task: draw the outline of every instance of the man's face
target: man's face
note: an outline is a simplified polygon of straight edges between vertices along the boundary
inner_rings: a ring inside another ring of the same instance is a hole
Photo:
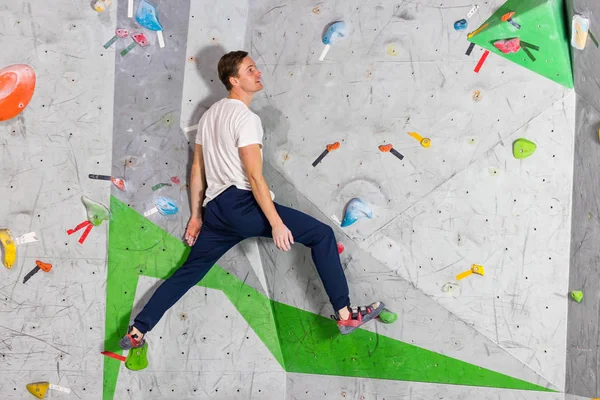
[[[246,56],[240,65],[238,72],[238,77],[232,79],[235,86],[239,86],[243,90],[248,93],[254,93],[262,90],[263,86],[260,80],[262,74],[257,68],[252,59],[248,56]]]

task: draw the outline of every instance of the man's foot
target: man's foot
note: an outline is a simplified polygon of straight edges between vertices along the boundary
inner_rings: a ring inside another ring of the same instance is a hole
[[[331,318],[337,321],[338,327],[343,335],[349,334],[365,323],[377,317],[384,308],[384,302],[375,302],[370,305],[357,307],[348,307],[348,312],[343,312],[347,310],[336,311],[336,315],[332,315]]]
[[[130,325],[128,334],[126,335],[120,340],[119,345],[123,350],[129,350],[133,348],[139,348],[143,346],[145,342],[143,338],[144,335],[136,328]]]

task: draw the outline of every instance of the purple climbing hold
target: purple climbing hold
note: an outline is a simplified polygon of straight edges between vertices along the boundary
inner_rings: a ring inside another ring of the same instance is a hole
[[[342,222],[341,227],[346,227],[351,225],[361,218],[372,218],[372,210],[363,201],[358,198],[353,198],[347,205],[343,221]]]

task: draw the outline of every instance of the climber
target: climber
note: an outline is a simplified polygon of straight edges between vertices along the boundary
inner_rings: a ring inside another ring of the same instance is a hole
[[[120,346],[125,350],[142,346],[144,342],[144,335],[156,325],[166,311],[172,306],[193,286],[197,284],[224,253],[244,239],[259,236],[273,238],[276,248],[288,252],[296,241],[311,248],[313,260],[335,313],[331,317],[336,321],[342,334],[347,334],[379,315],[384,306],[383,302],[375,302],[367,306],[351,307],[347,282],[339,257],[334,233],[331,227],[299,211],[274,203],[262,172],[262,142],[263,132],[260,117],[249,109],[253,96],[262,89],[261,74],[246,51],[233,51],[223,56],[218,63],[218,76],[230,94],[213,104],[202,116],[199,122],[193,164],[191,168],[191,217],[186,228],[185,239],[192,248],[185,263],[157,289],[120,342]]]

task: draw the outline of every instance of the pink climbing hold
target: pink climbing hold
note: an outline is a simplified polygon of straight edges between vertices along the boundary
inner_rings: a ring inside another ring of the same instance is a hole
[[[337,243],[338,254],[340,254],[344,251],[344,247],[342,243],[340,242]]]
[[[171,181],[176,184],[180,184],[180,180],[178,176],[173,176],[172,178],[171,176]]]
[[[116,29],[115,31],[115,35],[119,38],[124,38],[128,36],[129,35],[129,31],[126,29]]]
[[[514,53],[518,52],[521,48],[521,45],[520,38],[512,38],[514,39],[502,40],[498,40],[493,43],[493,45],[497,48],[503,53],[505,54]]]

